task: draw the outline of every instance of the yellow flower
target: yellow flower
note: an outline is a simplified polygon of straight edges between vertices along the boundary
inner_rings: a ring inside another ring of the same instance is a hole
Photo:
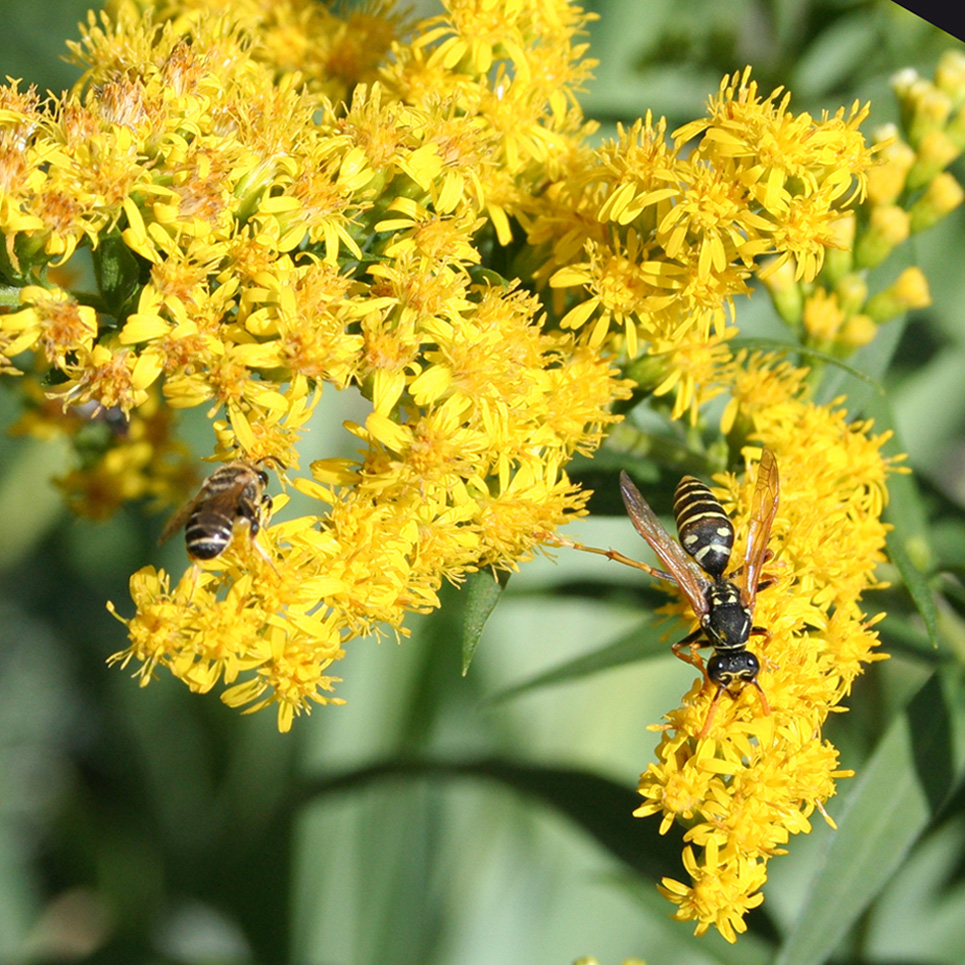
[[[655,398],[674,392],[674,404],[670,414],[672,420],[680,419],[689,414],[690,425],[696,425],[701,407],[724,391],[729,367],[733,358],[726,342],[738,332],[732,327],[719,336],[711,336],[709,340],[699,338],[672,340],[655,339],[651,344],[650,358],[659,364],[660,380],[652,390]]]
[[[849,245],[842,228],[842,206],[862,197],[873,153],[857,130],[868,109],[857,107],[818,119],[788,111],[789,97],[778,90],[764,99],[746,72],[725,78],[705,120],[683,126],[667,145],[664,122],[648,116],[599,149],[574,148],[562,156],[559,176],[524,212],[528,241],[546,259],[533,270],[555,290],[554,308],[561,315],[560,326],[578,331],[580,340],[597,350],[653,357],[631,367],[647,376],[647,389],[676,393],[673,418],[688,411],[694,420],[700,405],[718,391],[701,377],[723,362],[713,358],[734,317],[734,296],[750,292],[749,279],[756,273],[764,282],[788,269],[791,282],[811,282],[823,266],[826,250]],[[799,307],[787,305],[789,319],[798,320]],[[658,381],[660,364],[672,360]],[[862,336],[852,330],[851,343]]]
[[[388,206],[388,212],[396,216],[383,219],[375,225],[376,232],[393,232],[393,236],[385,246],[384,253],[390,260],[412,255],[424,265],[442,261],[454,264],[472,264],[479,261],[480,255],[471,242],[472,233],[483,223],[469,215],[445,217],[407,198],[398,198]]]
[[[586,245],[587,263],[557,270],[549,284],[556,287],[584,286],[591,295],[567,313],[560,322],[562,328],[579,328],[589,324],[588,344],[596,349],[602,345],[614,327],[626,336],[628,356],[636,357],[638,331],[642,330],[647,337],[679,335],[698,320],[691,318],[682,320],[677,294],[684,286],[683,269],[674,263],[655,258],[647,259],[648,251],[636,233],[631,231],[628,235],[625,248],[618,238],[607,247],[588,241]]]
[[[96,313],[91,307],[79,304],[68,292],[55,289],[49,290],[39,286],[26,286],[20,290],[20,301],[25,307],[18,312],[0,315],[0,330],[11,335],[11,341],[4,346],[4,353],[11,358],[37,345],[49,363],[66,368],[69,354],[79,352],[89,353],[97,333]]]
[[[691,848],[684,848],[684,866],[694,885],[688,886],[669,878],[664,878],[658,890],[679,907],[673,917],[682,921],[698,921],[695,934],[702,935],[713,924],[725,939],[733,944],[738,934],[745,932],[747,927],[743,919],[746,912],[760,905],[764,897],[759,891],[766,879],[763,862],[755,862],[733,854],[721,854],[716,845],[706,848],[704,862],[698,862]]]
[[[815,344],[830,343],[836,339],[846,320],[845,312],[839,306],[835,293],[830,293],[819,287],[805,302],[802,317],[803,326],[808,335],[815,340]]]
[[[668,143],[664,122],[648,116],[599,148],[590,148],[575,95],[593,68],[581,36],[590,17],[565,0],[449,0],[444,15],[407,26],[382,3],[342,18],[306,0],[220,4],[173,0],[160,7],[120,0],[115,17],[90,15],[73,55],[87,68],[82,85],[49,106],[7,87],[0,119],[0,218],[11,263],[32,285],[21,293],[21,311],[0,317],[6,353],[30,352],[57,377],[54,398],[103,418],[128,417],[129,438],[107,438],[98,457],[63,480],[74,502],[89,512],[106,512],[121,499],[147,495],[170,500],[183,467],[157,411],[206,406],[216,460],[263,460],[311,502],[302,516],[262,526],[255,542],[241,522],[224,554],[190,566],[176,583],[149,567],[133,577],[129,645],[115,660],[139,665],[142,684],[161,666],[198,693],[224,686],[224,701],[253,710],[274,704],[283,731],[315,705],[333,702],[331,666],[359,634],[405,632],[405,617],[437,607],[440,586],[481,568],[514,569],[547,533],[584,511],[586,496],[566,476],[571,456],[596,450],[630,388],[615,363],[640,354],[656,375],[645,387],[696,426],[701,405],[729,388],[725,431],[771,445],[783,464],[794,457],[790,425],[807,446],[844,429],[798,396],[803,373],[730,357],[735,302],[768,256],[810,282],[828,245],[842,244],[840,208],[862,194],[872,154],[857,131],[862,109],[819,119],[791,113],[780,91],[763,99],[746,73],[725,79],[705,121],[681,128]],[[823,635],[802,671],[789,658],[761,674],[775,713],[762,723],[754,693],[723,703],[708,752],[688,753],[707,701],[697,687],[675,721],[683,742],[652,774],[644,807],[691,816],[704,870],[720,835],[731,834],[720,853],[750,903],[765,859],[827,794],[828,760],[793,747],[807,786],[788,789],[761,747],[820,724],[824,706],[845,692],[874,638],[850,607],[857,587],[873,586],[873,553],[846,579],[839,564],[877,539],[881,488],[843,498],[820,517],[779,518],[774,537],[789,561],[759,603],[778,656],[804,634]],[[318,460],[299,477],[300,443],[325,388],[356,388],[370,409],[347,426],[361,448],[355,460]],[[98,249],[101,315],[46,284],[49,261],[70,263],[82,243]],[[751,760],[780,821],[733,797]],[[515,234],[513,281],[494,275],[491,255]],[[836,542],[840,556],[794,544],[793,530]],[[748,484],[731,479],[729,503],[743,526]],[[871,473],[875,456],[854,443],[849,453],[856,472]],[[834,464],[813,477],[840,492],[841,467]],[[67,416],[42,412],[33,427],[55,432]],[[789,586],[800,590],[801,605],[778,606]],[[736,929],[734,913],[717,910],[717,927]],[[832,676],[832,648],[851,662]],[[795,715],[803,686],[810,713]],[[527,278],[550,292],[526,292]]]

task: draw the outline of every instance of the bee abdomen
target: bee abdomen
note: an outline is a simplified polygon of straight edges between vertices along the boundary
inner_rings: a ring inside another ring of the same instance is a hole
[[[692,476],[684,476],[675,491],[673,508],[681,545],[707,573],[716,578],[721,578],[729,562],[734,540],[734,528],[718,500],[708,487]]]
[[[233,521],[221,515],[208,512],[201,512],[195,514],[190,518],[185,531],[186,544],[189,555],[195,558],[208,560],[217,557],[227,548],[232,539]]]

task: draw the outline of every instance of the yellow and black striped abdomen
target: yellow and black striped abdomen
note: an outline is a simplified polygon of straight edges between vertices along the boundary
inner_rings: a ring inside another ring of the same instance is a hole
[[[720,503],[707,486],[694,477],[685,475],[676,488],[673,508],[680,542],[685,551],[692,556],[702,569],[716,579],[721,578],[728,565],[734,541],[734,528]]]

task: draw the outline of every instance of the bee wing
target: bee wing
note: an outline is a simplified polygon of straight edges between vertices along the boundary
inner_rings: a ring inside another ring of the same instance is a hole
[[[189,518],[201,499],[204,491],[203,488],[199,493],[170,516],[166,523],[158,540],[159,544],[163,544],[165,542],[185,525]]]
[[[679,544],[666,531],[653,511],[626,472],[621,472],[620,483],[624,504],[636,530],[650,546],[664,567],[685,594],[698,617],[703,617],[709,611],[705,592],[709,582],[697,565],[690,558]]]
[[[231,485],[224,489],[209,494],[207,500],[208,505],[216,508],[230,517],[238,516],[238,508],[240,500],[246,489],[251,483],[249,479],[243,478],[234,481]]]
[[[779,473],[776,457],[770,449],[764,447],[759,465],[757,479],[753,497],[743,569],[742,604],[753,610],[772,525],[777,512],[779,500]]]
[[[212,491],[209,477],[202,485],[198,493],[168,520],[159,539],[159,543],[163,543],[188,523],[192,515],[199,506],[203,504],[207,510],[217,515],[221,515],[232,521],[238,514],[238,501],[247,483],[243,478],[224,489]]]

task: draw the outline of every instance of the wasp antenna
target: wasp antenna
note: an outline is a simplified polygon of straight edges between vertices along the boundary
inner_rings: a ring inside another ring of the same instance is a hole
[[[770,706],[764,690],[756,680],[751,681],[757,690],[762,710],[764,716],[769,716],[771,712]]]

